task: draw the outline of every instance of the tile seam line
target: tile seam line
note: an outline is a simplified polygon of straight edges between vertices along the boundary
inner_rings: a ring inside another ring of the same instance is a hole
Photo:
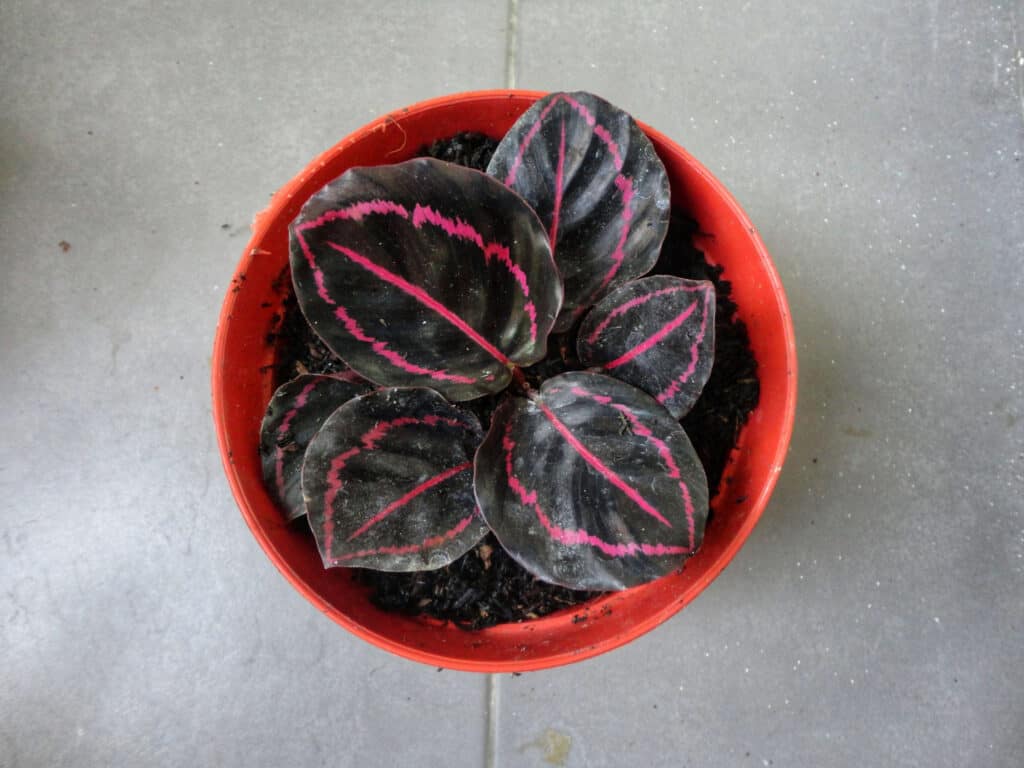
[[[497,741],[500,689],[500,680],[497,674],[491,673],[487,675],[485,687],[485,701],[484,768],[497,768]],[[519,0],[508,0],[506,16],[505,75],[505,88],[512,89],[516,88],[516,62],[518,35]]]
[[[508,0],[506,20],[505,78],[505,88],[512,89],[516,88],[516,63],[518,35],[519,0]]]
[[[487,677],[485,688],[486,704],[484,751],[484,768],[497,768],[497,744],[500,689],[500,676],[491,672]]]

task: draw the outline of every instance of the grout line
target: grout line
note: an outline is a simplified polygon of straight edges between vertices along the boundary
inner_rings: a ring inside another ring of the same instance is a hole
[[[518,33],[519,0],[508,0],[506,42],[505,75],[505,87],[511,89],[516,88],[516,65]]]
[[[484,748],[484,768],[497,768],[497,746],[499,711],[500,689],[500,677],[496,674],[488,674],[485,688],[486,704],[486,726]]]
[[[1017,32],[1018,22],[1016,13],[1011,12],[1010,23],[1012,38],[1012,48],[1011,55],[1019,58],[1014,76],[1022,120],[1024,118],[1024,67],[1020,62],[1021,50],[1018,41],[1018,36]]]

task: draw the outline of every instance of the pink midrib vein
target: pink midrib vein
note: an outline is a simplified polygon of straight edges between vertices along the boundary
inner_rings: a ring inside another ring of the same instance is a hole
[[[670,478],[677,481],[684,507],[688,531],[689,547],[692,551],[695,543],[695,532],[694,509],[689,489],[674,458],[668,445],[653,433],[651,429],[644,425],[633,411],[623,404],[615,403],[611,406],[621,413],[630,423],[635,434],[646,439],[655,447],[667,470]]]
[[[512,260],[509,248],[497,242],[485,242],[481,234],[470,224],[459,219],[450,218],[427,206],[417,203],[412,211],[411,222],[414,228],[421,229],[425,222],[439,228],[449,237],[471,242],[481,251],[486,265],[493,256],[509,271],[526,299],[530,297],[528,277],[519,264]],[[327,223],[340,220],[350,220],[359,221],[370,214],[385,215],[394,215],[406,220],[410,219],[410,214],[404,205],[390,200],[375,199],[354,203],[344,208],[327,211],[317,218],[298,225],[295,230],[318,287],[326,292],[322,274],[317,266],[303,234]],[[334,303],[321,293],[322,298],[330,303]],[[527,302],[527,306],[532,307],[532,302]]]
[[[677,393],[683,383],[687,382],[696,369],[699,357],[698,348],[702,344],[706,334],[709,311],[708,307],[710,298],[709,291],[705,291],[705,304],[700,326],[697,336],[690,349],[691,360],[686,370],[679,376],[662,392],[656,398],[658,402],[663,404]]]
[[[622,224],[619,239],[610,257],[612,264],[599,285],[582,305],[572,309],[572,317],[577,318],[592,305],[595,298],[606,289],[617,274],[625,259],[624,246],[629,234],[633,215],[631,205],[634,195],[632,178],[622,173],[624,162],[617,144],[608,129],[599,123],[587,107],[567,94],[560,94],[543,109],[521,141],[504,182],[508,186],[513,186],[519,168],[527,150],[539,131],[542,124],[558,103],[565,103],[581,115],[592,131],[605,146],[618,173],[614,183],[622,198],[622,208],[620,216]],[[564,117],[561,123],[562,133],[557,170],[556,194],[550,240],[553,254],[555,250],[555,238],[557,234],[561,203],[565,132]]]
[[[672,527],[670,522],[632,487],[588,449],[582,443],[550,409],[549,407],[538,399],[535,401],[549,422],[580,456],[605,479],[621,491],[646,513],[668,527]]]
[[[426,480],[415,487],[374,515],[348,537],[348,541],[352,541],[402,507],[425,492],[472,467],[472,462],[466,462],[448,469]]]
[[[675,285],[655,290],[632,298],[613,308],[607,315],[586,337],[585,341],[589,344],[594,344],[613,319],[625,313],[631,309],[641,306],[651,300],[663,296],[681,292],[693,292],[705,289],[701,287],[695,287],[684,285]]]
[[[602,366],[606,370],[611,370],[629,362],[658,344],[669,334],[683,324],[693,314],[699,302],[694,302],[674,318],[666,323],[656,332],[624,354]]]
[[[618,558],[635,555],[639,552],[649,556],[685,554],[689,551],[684,548],[671,545],[630,542],[626,543],[610,543],[582,529],[565,529],[555,524],[543,510],[537,500],[537,492],[526,488],[514,473],[512,452],[517,445],[511,438],[511,422],[506,425],[506,429],[502,439],[502,448],[504,452],[506,477],[509,487],[517,496],[522,504],[532,508],[538,520],[554,539],[564,544],[571,545],[585,544],[597,548],[606,554]]]
[[[560,124],[560,141],[555,180],[555,194],[551,227],[549,233],[549,238],[553,256],[555,252],[563,195],[565,148],[566,135],[564,117]]]
[[[341,491],[343,483],[340,478],[340,471],[346,467],[348,461],[363,452],[375,450],[391,430],[402,427],[424,424],[435,427],[439,422],[452,427],[465,426],[460,420],[433,415],[421,418],[413,417],[400,417],[389,422],[378,422],[360,437],[357,445],[349,448],[332,459],[327,470],[327,487],[324,492],[322,504],[323,512],[323,522],[322,527],[325,553],[333,550],[334,529],[333,510],[334,500]]]
[[[381,280],[397,288],[442,317],[463,333],[481,348],[502,364],[507,366],[511,364],[509,358],[450,309],[432,297],[421,288],[412,284],[400,276],[388,270],[349,248],[327,241],[326,244]]]

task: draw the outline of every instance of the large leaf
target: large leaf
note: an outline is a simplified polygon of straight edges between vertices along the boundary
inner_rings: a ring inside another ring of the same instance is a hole
[[[547,380],[533,399],[511,398],[500,407],[476,456],[475,492],[483,515],[505,549],[537,578],[574,589],[618,590],[644,583],[677,569],[700,544],[707,515],[708,491],[704,471],[686,434],[668,412],[648,395],[625,383],[600,374],[572,372]]]
[[[349,400],[370,390],[368,382],[351,381],[351,371],[335,375],[302,375],[279,387],[272,397],[261,425],[260,451],[264,480],[269,491],[282,509],[287,520],[291,521],[306,513],[301,490],[300,474],[305,451],[311,439],[332,412]]]
[[[437,392],[424,388],[389,388],[354,399],[331,414],[308,447],[302,472],[302,486],[311,526],[326,566],[356,566],[388,571],[418,571],[442,567],[472,548],[488,531],[474,501],[472,459],[483,433],[476,417],[447,403]]]
[[[517,195],[483,173],[431,159],[418,159],[396,165],[351,169],[310,199],[292,226],[290,259],[296,294],[302,311],[318,335],[359,374],[379,384],[430,386],[452,400],[465,400],[502,390],[509,382],[511,365],[528,365],[544,357],[547,337],[560,307],[561,289],[545,232],[535,214]]]
[[[500,142],[487,171],[517,192],[536,210],[549,234],[566,295],[555,331],[567,331],[582,312],[618,284],[645,274],[655,265],[669,223],[670,195],[668,176],[649,139],[628,114],[590,93],[550,93],[524,113]]]
[[[634,385],[651,394],[678,419],[687,413],[698,398],[711,373],[714,357],[715,292],[713,283],[666,276],[654,276],[631,282],[613,291],[588,314],[579,330],[577,348],[581,362],[589,366],[599,366],[607,373]]]

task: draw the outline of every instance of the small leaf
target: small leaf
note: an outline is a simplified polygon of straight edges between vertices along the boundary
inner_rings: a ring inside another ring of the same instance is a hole
[[[687,413],[697,400],[710,375],[714,359],[715,292],[713,283],[666,276],[654,276],[629,283],[617,289],[600,302],[586,317],[578,333],[577,348],[581,362],[588,366],[599,366],[607,373],[642,389],[653,396],[678,419]]]
[[[586,309],[617,285],[645,274],[654,266],[667,230],[670,210],[670,192],[667,174],[650,141],[629,114],[587,92],[548,94],[522,115],[498,145],[487,171],[521,195],[536,210],[548,232],[557,265],[564,284],[565,298],[554,331],[567,331]]]
[[[379,384],[429,386],[452,400],[467,400],[502,390],[509,382],[511,365],[527,365],[545,357],[547,337],[559,309],[562,293],[545,232],[533,211],[516,195],[484,173],[430,159],[418,159],[396,165],[351,169],[308,201],[292,226],[290,259],[296,294],[304,315],[325,343],[361,375]]]
[[[481,511],[503,547],[537,578],[574,589],[618,590],[644,583],[676,570],[700,545],[707,515],[708,489],[704,471],[686,434],[669,413],[646,393],[608,376],[575,371],[547,380],[533,399],[510,398],[496,412],[489,432],[476,455],[475,488]]]
[[[300,475],[303,458],[308,444],[328,416],[347,401],[370,390],[370,385],[365,382],[356,382],[347,378],[351,371],[336,375],[302,375],[284,384],[275,391],[262,422],[260,436],[260,451],[264,480],[268,489],[282,509],[288,522],[306,513],[301,491]]]
[[[326,567],[355,566],[387,571],[418,571],[443,567],[472,548],[489,530],[477,510],[473,489],[472,458],[483,434],[476,417],[447,403],[437,392],[424,388],[392,388],[379,390],[351,401],[330,416],[308,447],[302,474],[302,486],[311,525]]]

